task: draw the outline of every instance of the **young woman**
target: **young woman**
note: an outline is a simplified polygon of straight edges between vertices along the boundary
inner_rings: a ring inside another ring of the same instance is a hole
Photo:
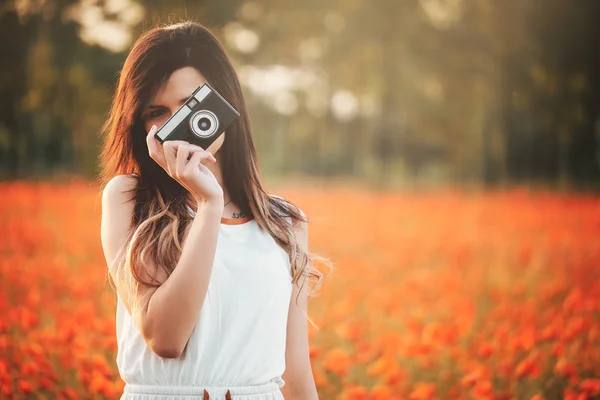
[[[100,159],[102,195],[101,239],[111,285],[117,294],[117,367],[126,385],[121,399],[136,400],[209,398],[250,400],[318,398],[310,363],[306,313],[309,294],[304,283],[316,277],[315,289],[320,286],[322,274],[311,266],[318,258],[331,268],[329,260],[308,252],[307,218],[301,210],[281,197],[266,192],[262,183],[247,110],[238,78],[222,46],[209,30],[199,24],[187,22],[148,30],[138,39],[124,63],[108,120]],[[240,116],[207,150],[183,141],[166,141],[162,146],[154,137],[154,133],[200,85],[207,82],[240,112]]]

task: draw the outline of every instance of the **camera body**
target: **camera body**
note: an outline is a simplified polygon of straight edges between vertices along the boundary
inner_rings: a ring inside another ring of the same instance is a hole
[[[196,89],[186,101],[163,125],[154,135],[161,144],[168,140],[183,140],[206,149],[211,145],[240,114],[215,90],[206,83]]]

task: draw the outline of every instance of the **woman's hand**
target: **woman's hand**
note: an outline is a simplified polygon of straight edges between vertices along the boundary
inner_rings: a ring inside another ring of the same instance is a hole
[[[178,140],[166,141],[161,145],[154,136],[157,129],[156,125],[153,125],[146,138],[150,156],[154,160],[174,179],[187,189],[195,198],[197,202],[222,201],[223,197],[223,190],[213,173],[201,162],[204,161],[215,163],[217,161],[212,154],[201,147],[182,140]]]

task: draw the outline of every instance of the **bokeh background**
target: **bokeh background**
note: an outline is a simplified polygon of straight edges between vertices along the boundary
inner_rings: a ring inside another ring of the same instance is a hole
[[[329,258],[336,266],[310,304],[309,313],[320,329],[309,327],[313,373],[322,399],[591,399],[600,397],[600,201],[598,194],[600,175],[600,2],[594,0],[331,0],[327,1],[249,0],[0,0],[0,372],[0,399],[117,399],[124,386],[115,367],[115,299],[106,282],[106,266],[100,243],[100,189],[96,180],[101,127],[107,115],[120,68],[134,39],[149,26],[191,19],[211,27],[227,49],[242,82],[265,180],[270,190],[299,205],[308,214],[310,250]]]

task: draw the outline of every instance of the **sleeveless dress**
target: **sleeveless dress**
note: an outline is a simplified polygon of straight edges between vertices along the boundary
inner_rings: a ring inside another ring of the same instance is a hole
[[[292,292],[291,269],[288,254],[261,228],[252,216],[237,219],[222,217],[213,266],[207,294],[183,356],[175,359],[160,358],[148,347],[119,296],[116,311],[116,332],[118,348],[116,361],[120,375],[125,384],[121,400],[189,400],[193,399],[276,400],[284,399],[280,389],[285,383],[281,376],[285,370],[286,329],[289,306]],[[194,210],[188,207],[190,214],[195,217]]]

